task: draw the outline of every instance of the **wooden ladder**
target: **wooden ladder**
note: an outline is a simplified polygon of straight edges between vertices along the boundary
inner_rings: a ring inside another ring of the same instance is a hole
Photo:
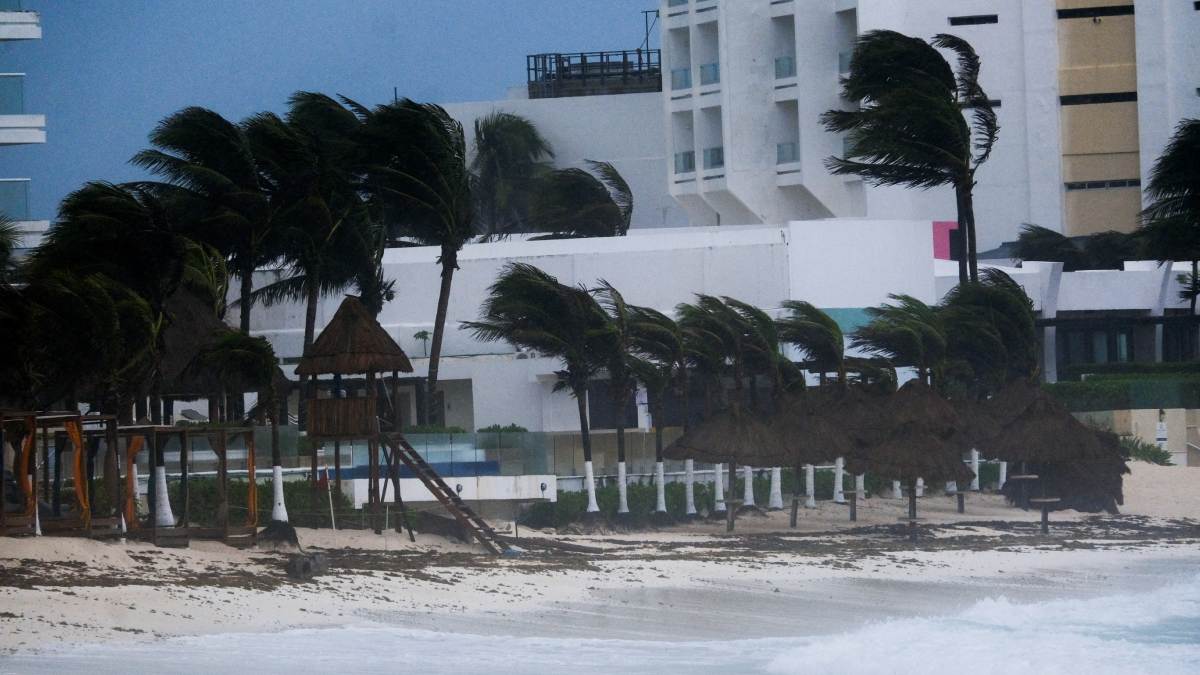
[[[495,555],[501,555],[508,547],[485,521],[475,513],[407,441],[402,434],[396,433],[382,434],[383,439],[404,464],[426,487],[435,498],[454,516],[461,526],[473,535],[486,550]]]

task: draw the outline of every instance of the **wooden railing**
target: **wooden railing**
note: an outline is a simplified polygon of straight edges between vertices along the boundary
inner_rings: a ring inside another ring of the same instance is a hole
[[[357,398],[308,399],[308,409],[307,434],[313,437],[366,438],[374,435],[377,431],[376,421],[377,401],[373,398],[361,397]]]

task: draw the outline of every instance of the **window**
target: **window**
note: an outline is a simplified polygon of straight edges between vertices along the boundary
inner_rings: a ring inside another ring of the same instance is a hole
[[[1118,92],[1116,93],[1082,94],[1061,96],[1060,101],[1061,105],[1076,105],[1095,104],[1137,101],[1137,92]]]
[[[1133,179],[1101,180],[1097,181],[1090,181],[1068,182],[1065,184],[1067,191],[1106,189],[1136,187],[1140,187],[1140,179],[1135,178]]]
[[[1057,19],[1096,18],[1110,16],[1131,15],[1135,13],[1134,5],[1130,4],[1128,5],[1121,5],[1097,7],[1069,9],[1061,9],[1057,10]]]
[[[723,146],[718,146],[704,149],[703,154],[703,163],[704,169],[715,169],[724,167],[723,150]]]
[[[695,155],[694,151],[685,151],[674,154],[674,163],[675,173],[690,173],[695,171]]]
[[[971,15],[965,16],[949,17],[949,21],[950,25],[955,26],[969,25],[992,24],[998,23],[998,15],[991,14],[989,15]]]

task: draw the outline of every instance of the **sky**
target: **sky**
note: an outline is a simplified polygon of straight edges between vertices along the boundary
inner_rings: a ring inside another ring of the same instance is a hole
[[[182,107],[199,104],[234,120],[262,110],[282,110],[290,93],[303,89],[345,95],[367,105],[390,101],[395,87],[400,95],[423,101],[446,102],[503,99],[509,86],[525,83],[526,53],[637,48],[645,35],[641,10],[656,8],[657,0],[22,0],[25,8],[41,13],[43,40],[0,43],[0,72],[24,72],[26,112],[46,115],[47,144],[0,148],[0,177],[32,178],[30,211],[33,219],[53,219],[59,200],[88,180],[126,181],[145,177],[127,159],[147,145],[147,134],[159,120]]]

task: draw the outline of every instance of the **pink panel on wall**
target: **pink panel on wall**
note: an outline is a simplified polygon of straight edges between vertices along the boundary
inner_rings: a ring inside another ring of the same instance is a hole
[[[955,221],[932,221],[933,233],[934,255],[935,259],[951,260],[950,237],[950,232],[958,229],[958,223]]]

